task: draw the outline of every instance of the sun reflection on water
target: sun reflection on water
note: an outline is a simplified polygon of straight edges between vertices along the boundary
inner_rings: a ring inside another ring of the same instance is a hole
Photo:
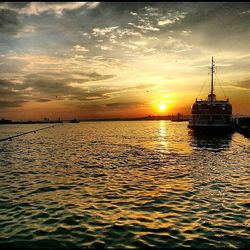
[[[167,136],[167,130],[166,121],[161,120],[159,124],[159,137],[158,135],[160,146],[160,152],[167,153],[169,152],[169,144]]]

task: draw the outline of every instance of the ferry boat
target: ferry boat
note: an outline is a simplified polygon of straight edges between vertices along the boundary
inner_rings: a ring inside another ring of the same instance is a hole
[[[212,56],[211,76],[211,80],[210,91],[206,100],[196,100],[191,109],[192,118],[189,121],[188,128],[192,129],[196,131],[210,131],[208,132],[224,131],[231,132],[235,130],[235,128],[232,117],[232,106],[229,101],[229,99],[225,100],[216,100],[216,97],[214,89],[214,78],[215,66],[214,61]]]

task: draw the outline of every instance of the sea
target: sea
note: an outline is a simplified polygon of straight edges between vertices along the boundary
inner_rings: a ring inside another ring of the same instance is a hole
[[[0,142],[0,246],[50,249],[57,248],[140,248],[148,247],[161,248],[191,247],[200,248],[244,248],[250,245],[250,139],[236,132],[232,134],[214,134],[206,135],[196,134],[187,128],[187,122],[163,121],[112,121],[68,123]],[[0,139],[32,130],[42,128],[52,124],[0,124]]]

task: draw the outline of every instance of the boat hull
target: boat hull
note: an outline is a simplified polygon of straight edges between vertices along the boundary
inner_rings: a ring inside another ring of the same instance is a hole
[[[236,129],[234,125],[232,124],[188,124],[188,128],[189,128],[195,131],[201,132],[205,133],[204,132],[212,133],[219,132],[219,133],[224,132],[228,133],[229,132],[235,132]]]
[[[236,128],[237,132],[241,133],[242,134],[247,137],[250,137],[250,126],[237,126]]]

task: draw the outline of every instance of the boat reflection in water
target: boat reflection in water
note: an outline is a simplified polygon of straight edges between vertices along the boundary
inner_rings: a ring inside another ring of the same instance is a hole
[[[193,130],[189,130],[188,133],[191,138],[190,139],[190,146],[194,148],[195,149],[203,149],[205,148],[212,151],[220,151],[228,149],[231,143],[233,133],[206,133],[198,131]]]

